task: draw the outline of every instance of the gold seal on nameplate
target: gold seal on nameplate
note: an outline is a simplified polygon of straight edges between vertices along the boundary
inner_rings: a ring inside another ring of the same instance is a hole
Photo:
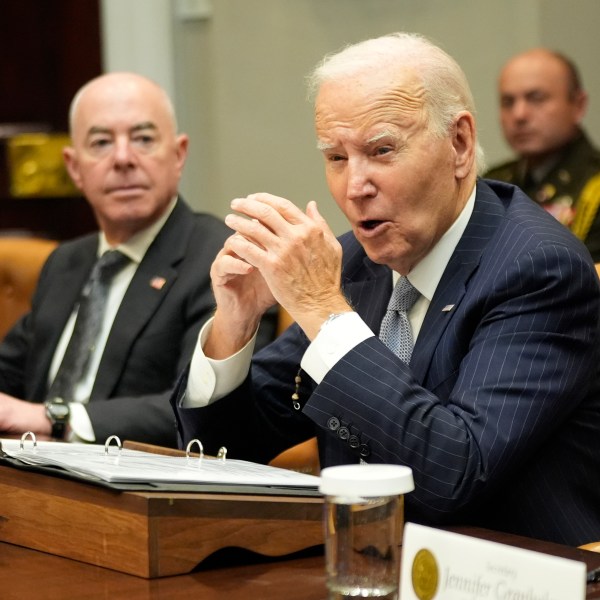
[[[432,552],[427,549],[421,549],[416,554],[413,561],[411,574],[412,578],[412,585],[415,593],[419,600],[433,600],[437,592],[439,579],[439,571],[437,562]]]

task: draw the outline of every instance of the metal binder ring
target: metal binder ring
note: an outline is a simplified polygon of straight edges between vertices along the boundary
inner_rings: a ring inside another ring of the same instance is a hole
[[[217,459],[224,461],[226,460],[227,448],[223,446],[219,449],[217,456]]]
[[[37,440],[35,435],[32,431],[28,431],[24,433],[23,433],[20,439],[20,451],[24,451],[24,445],[27,438],[27,437],[31,437],[33,443],[33,447],[34,451],[37,450]]]
[[[186,451],[186,456],[188,459],[191,458],[190,453],[191,453],[191,449],[194,444],[197,444],[199,448],[199,459],[201,460],[204,456],[202,443],[197,439],[193,439],[187,444]]]
[[[107,438],[104,447],[105,456],[108,456],[109,450],[109,445],[110,447],[112,441],[115,441],[118,449],[118,455],[120,455],[122,448],[122,444],[120,438],[116,435],[112,435]]]

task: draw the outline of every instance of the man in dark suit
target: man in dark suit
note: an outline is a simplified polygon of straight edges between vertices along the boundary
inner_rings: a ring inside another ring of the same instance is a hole
[[[72,147],[65,148],[64,154],[69,173],[92,206],[101,231],[60,245],[44,266],[30,311],[7,335],[0,348],[0,431],[16,435],[25,431],[67,439],[103,442],[111,433],[125,439],[176,446],[176,428],[168,400],[178,374],[190,360],[201,325],[215,309],[208,268],[230,232],[221,220],[207,214],[194,214],[176,192],[188,149],[188,136],[177,133],[173,107],[165,92],[151,80],[131,73],[116,73],[98,77],[84,86],[73,99],[70,116]],[[51,385],[63,362],[90,273],[97,257],[114,248],[126,256],[126,263],[111,281],[103,322],[80,380],[75,381],[72,396],[60,398]]]
[[[264,193],[234,200],[226,222],[235,232],[210,268],[217,304],[214,318],[203,327],[190,367],[173,399],[183,443],[198,437],[210,453],[225,444],[229,456],[266,461],[286,447],[317,434],[321,466],[361,462],[405,464],[413,469],[416,490],[406,496],[406,519],[431,524],[472,524],[574,544],[600,539],[600,445],[600,398],[591,389],[598,361],[600,294],[598,279],[588,251],[577,238],[512,185],[476,179],[481,157],[477,142],[473,101],[463,72],[451,57],[417,34],[393,34],[351,46],[321,63],[312,75],[317,135],[331,192],[353,228],[337,241],[312,201],[304,212],[287,200]],[[262,312],[277,300],[297,323],[251,360],[252,336]],[[413,306],[388,307],[398,290],[409,290]],[[395,331],[399,343],[395,351],[389,320],[409,320]]]

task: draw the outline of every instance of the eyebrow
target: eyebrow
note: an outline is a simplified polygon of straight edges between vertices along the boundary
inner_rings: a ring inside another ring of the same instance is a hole
[[[375,135],[366,141],[367,144],[372,144],[377,142],[384,138],[388,137],[394,139],[392,140],[397,140],[398,138],[397,134],[394,133],[389,130],[385,130]]]
[[[130,128],[130,133],[136,132],[149,129],[154,130],[158,129],[156,125],[152,122],[148,121],[137,124]],[[112,132],[110,128],[97,126],[91,126],[88,132],[88,136],[89,135],[108,133]]]
[[[132,127],[130,131],[134,132],[136,131],[148,129],[156,130],[158,129],[156,125],[152,122],[148,121],[147,122],[143,122]]]
[[[320,140],[318,140],[317,143],[317,149],[320,151],[326,151],[331,149],[335,146],[333,144],[327,143]]]
[[[398,135],[389,130],[385,130],[376,134],[367,140],[365,145],[370,145],[388,137],[394,140],[398,140]],[[324,142],[319,140],[317,143],[317,149],[321,151],[328,151],[336,146],[333,144]]]

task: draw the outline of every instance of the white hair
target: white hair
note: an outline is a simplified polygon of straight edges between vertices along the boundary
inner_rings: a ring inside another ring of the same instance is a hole
[[[364,72],[380,70],[388,65],[407,65],[420,77],[425,93],[424,100],[425,116],[429,130],[438,137],[447,136],[457,114],[464,110],[475,116],[475,107],[473,97],[465,74],[456,61],[442,49],[420,34],[397,32],[347,46],[338,52],[325,56],[307,78],[309,97],[314,99],[321,85],[327,81],[341,80]],[[477,140],[476,145],[476,164],[478,173],[482,173],[486,167],[483,150]]]

